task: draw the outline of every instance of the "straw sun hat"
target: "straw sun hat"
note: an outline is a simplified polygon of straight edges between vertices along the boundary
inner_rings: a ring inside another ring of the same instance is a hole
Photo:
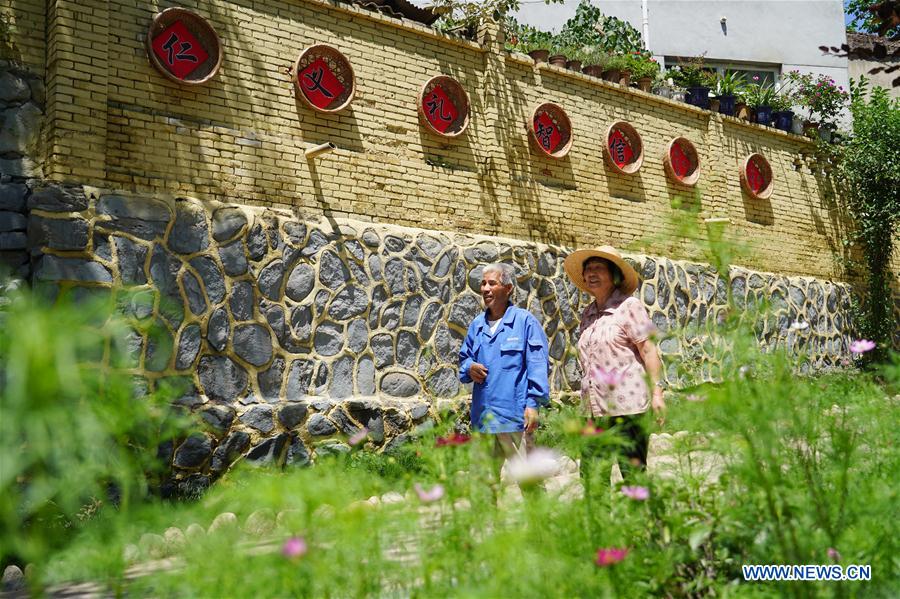
[[[574,284],[582,290],[591,294],[583,278],[583,265],[586,260],[594,257],[606,259],[618,266],[623,275],[623,280],[618,287],[626,295],[632,294],[639,285],[638,273],[625,261],[617,250],[610,246],[601,246],[595,249],[587,249],[577,250],[566,257],[564,261],[564,269]]]

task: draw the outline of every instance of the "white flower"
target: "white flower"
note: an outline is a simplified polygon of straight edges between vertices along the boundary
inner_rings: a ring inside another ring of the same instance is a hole
[[[525,456],[517,456],[509,460],[507,464],[507,473],[512,480],[520,485],[536,484],[559,473],[562,455],[553,449],[539,447],[531,451]]]
[[[805,330],[809,328],[809,323],[801,320],[797,320],[799,321],[792,322],[788,330],[795,331],[801,331]]]

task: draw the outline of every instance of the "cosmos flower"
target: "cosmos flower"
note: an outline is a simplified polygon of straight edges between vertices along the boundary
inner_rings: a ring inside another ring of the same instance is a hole
[[[629,551],[627,548],[619,548],[611,547],[609,548],[601,548],[597,550],[597,556],[595,562],[598,567],[607,567],[618,563],[624,560]]]
[[[648,487],[636,486],[623,486],[621,489],[621,493],[633,500],[638,501],[645,501],[649,499],[650,493]]]
[[[362,442],[366,439],[369,431],[364,426],[361,430],[349,437],[348,442],[349,445],[353,446],[357,445]]]
[[[285,557],[293,559],[304,556],[308,550],[307,544],[304,538],[295,536],[288,539],[284,544],[282,548],[282,553]]]
[[[414,489],[420,500],[424,503],[431,503],[439,500],[445,495],[444,487],[439,484],[434,485],[431,489],[427,490],[422,487],[419,483],[414,483]]]
[[[520,485],[532,485],[554,476],[559,473],[561,454],[553,449],[537,447],[524,456],[516,456],[507,461],[507,473],[512,480]]]
[[[841,555],[834,547],[829,547],[827,550],[827,556],[832,560],[837,562],[842,559]]]
[[[435,442],[435,447],[453,446],[457,446],[466,444],[471,440],[470,436],[459,433],[454,433],[445,437],[438,437]]]
[[[605,385],[608,387],[613,388],[621,383],[624,378],[624,372],[619,372],[615,370],[605,370],[598,366],[592,369],[591,373],[591,377],[594,383]]]
[[[849,348],[851,353],[860,354],[870,351],[876,347],[876,343],[874,341],[863,339],[852,341]]]

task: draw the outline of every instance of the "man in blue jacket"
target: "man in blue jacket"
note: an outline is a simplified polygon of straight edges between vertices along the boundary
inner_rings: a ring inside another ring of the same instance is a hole
[[[530,436],[538,424],[538,407],[549,403],[548,360],[548,340],[538,320],[529,311],[513,306],[510,300],[514,282],[514,269],[510,264],[490,264],[484,268],[480,287],[485,309],[471,324],[459,355],[460,364],[459,377],[462,383],[474,383],[471,410],[471,422],[474,430],[495,435],[495,452],[506,457],[523,454],[530,445]]]

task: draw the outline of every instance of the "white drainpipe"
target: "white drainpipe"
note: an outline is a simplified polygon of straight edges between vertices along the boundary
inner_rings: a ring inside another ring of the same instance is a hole
[[[642,33],[645,49],[650,50],[649,27],[649,11],[648,6],[649,0],[642,0]]]

